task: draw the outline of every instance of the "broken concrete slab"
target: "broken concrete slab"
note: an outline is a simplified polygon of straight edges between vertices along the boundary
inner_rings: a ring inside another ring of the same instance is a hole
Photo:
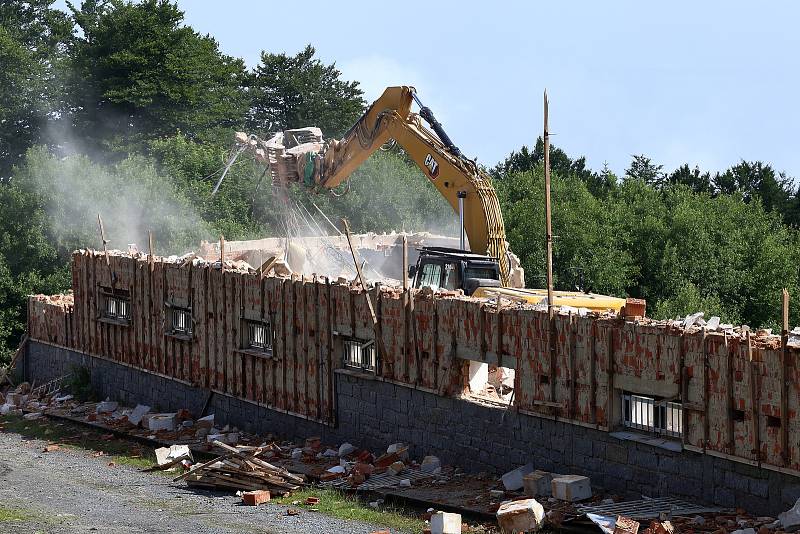
[[[504,474],[501,478],[504,486],[507,491],[515,491],[524,488],[524,476],[534,471],[534,467],[532,463],[527,464],[517,468]]]
[[[164,414],[149,414],[148,418],[143,418],[146,422],[146,427],[150,430],[156,432],[160,430],[170,431],[174,431],[177,425],[177,413],[166,413]]]
[[[461,534],[462,530],[461,527],[462,523],[460,514],[452,513],[448,513],[439,511],[431,515],[430,524],[430,528],[431,534]]]
[[[551,483],[554,477],[553,473],[537,470],[523,476],[523,483],[525,494],[530,497],[548,497],[552,495],[552,485]]]
[[[150,411],[150,407],[144,405],[138,404],[128,416],[128,421],[133,425],[137,426],[141,423],[144,416]]]
[[[800,498],[799,497],[792,508],[778,515],[778,520],[781,526],[785,530],[793,530],[800,525]]]
[[[435,473],[437,469],[441,470],[441,462],[439,458],[435,456],[430,455],[424,457],[423,461],[420,466],[420,470],[427,473]]]
[[[96,413],[100,414],[101,413],[112,413],[118,409],[119,405],[118,403],[114,401],[107,400],[99,403],[96,408]]]
[[[540,503],[534,499],[526,499],[503,503],[498,509],[496,515],[501,531],[505,533],[530,532],[536,531],[540,529],[544,521],[545,515],[544,509]]]
[[[552,496],[557,499],[572,502],[583,500],[591,498],[592,494],[590,479],[587,477],[579,475],[563,475],[552,479],[551,486]]]

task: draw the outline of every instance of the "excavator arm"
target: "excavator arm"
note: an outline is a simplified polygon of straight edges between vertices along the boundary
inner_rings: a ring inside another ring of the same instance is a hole
[[[299,182],[308,187],[334,188],[341,184],[378,149],[392,138],[401,146],[458,214],[459,200],[463,200],[463,227],[473,252],[488,255],[499,261],[501,283],[506,287],[510,281],[510,266],[500,205],[490,178],[471,161],[462,156],[428,108],[421,103],[410,86],[388,87],[342,139],[324,143],[319,128],[307,128],[280,132],[267,141],[237,132],[237,140],[242,150],[250,148],[258,159],[267,164],[273,183]],[[411,112],[411,106],[415,99],[421,108],[419,115]],[[428,122],[436,134],[422,125],[421,117]]]

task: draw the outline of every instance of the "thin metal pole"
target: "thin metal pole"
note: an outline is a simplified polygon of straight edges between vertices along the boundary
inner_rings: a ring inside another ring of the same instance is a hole
[[[547,284],[548,312],[551,317],[553,316],[553,284],[552,261],[552,245],[551,210],[551,186],[550,169],[549,146],[548,113],[548,100],[546,90],[544,91],[544,132],[543,136],[544,150],[545,195],[546,236],[547,270]]]
[[[460,234],[460,249],[465,251],[465,240],[464,217],[464,200],[466,196],[466,191],[458,191],[457,195],[458,199],[459,214]]]

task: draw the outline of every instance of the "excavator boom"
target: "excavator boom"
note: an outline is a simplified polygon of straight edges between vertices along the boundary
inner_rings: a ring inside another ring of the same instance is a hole
[[[472,251],[490,256],[499,261],[501,282],[504,286],[510,284],[510,268],[503,220],[499,202],[490,177],[462,155],[429,109],[423,105],[410,86],[388,87],[342,139],[322,143],[321,134],[317,137],[315,132],[302,143],[281,153],[278,144],[287,142],[286,135],[296,131],[282,132],[280,141],[261,142],[263,146],[255,150],[273,169],[273,181],[299,181],[310,187],[334,188],[341,184],[380,147],[392,138],[402,148],[449,203],[455,212],[459,214],[459,200],[463,200],[463,227]],[[411,113],[411,107],[415,100],[420,106],[420,114]],[[239,141],[258,145],[257,141],[243,136]],[[421,117],[425,119],[434,131],[428,130],[422,123]]]

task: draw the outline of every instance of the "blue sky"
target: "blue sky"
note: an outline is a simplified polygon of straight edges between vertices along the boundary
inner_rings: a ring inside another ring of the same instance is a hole
[[[250,67],[258,62],[260,51],[296,53],[311,42],[324,62],[335,62],[346,78],[360,81],[370,101],[388,85],[413,84],[464,153],[490,166],[524,144],[533,144],[542,127],[542,91],[549,91],[552,141],[573,156],[585,155],[591,168],[600,169],[606,160],[614,172],[623,173],[633,154],[645,153],[669,170],[684,162],[711,170],[723,169],[742,159],[759,159],[800,178],[800,110],[798,84],[800,80],[800,4],[789,2],[547,2],[361,2],[263,2],[240,0],[178,0],[189,25],[216,38],[224,52],[244,58]]]

